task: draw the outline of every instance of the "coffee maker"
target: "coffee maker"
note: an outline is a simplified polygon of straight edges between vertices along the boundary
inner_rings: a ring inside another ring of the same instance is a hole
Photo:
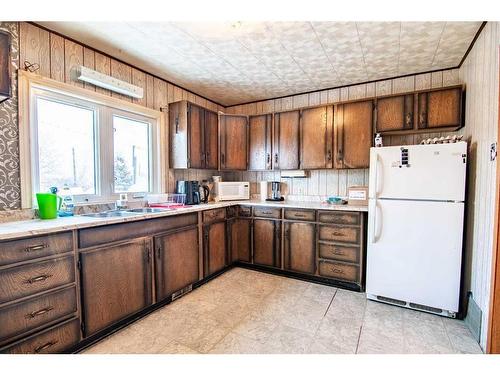
[[[191,181],[177,180],[176,185],[175,194],[186,194],[185,203],[187,205],[194,205],[208,202],[209,189],[205,186],[201,186],[203,190],[203,197],[201,197],[200,191],[200,185],[198,181]]]
[[[266,201],[284,201],[284,197],[282,196],[281,195],[281,183],[277,181],[273,181],[272,183],[271,181],[271,197],[266,199]]]

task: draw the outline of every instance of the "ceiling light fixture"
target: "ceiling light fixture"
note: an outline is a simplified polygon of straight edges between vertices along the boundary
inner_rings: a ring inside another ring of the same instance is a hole
[[[144,95],[144,91],[141,87],[133,85],[129,83],[104,74],[80,65],[77,76],[78,80],[80,80],[94,85],[103,88],[128,96],[135,98],[141,99]]]

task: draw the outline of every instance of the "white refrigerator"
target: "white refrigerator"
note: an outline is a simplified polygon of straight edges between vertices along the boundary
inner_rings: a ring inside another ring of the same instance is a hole
[[[458,312],[460,291],[467,153],[467,142],[371,148],[370,155],[368,231],[366,285],[367,298],[452,317]]]

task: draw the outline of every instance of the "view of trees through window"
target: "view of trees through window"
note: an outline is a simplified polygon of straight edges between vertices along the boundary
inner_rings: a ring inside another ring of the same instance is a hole
[[[94,111],[92,110],[54,101],[44,99],[39,97],[37,101],[37,117],[38,121],[37,128],[39,172],[39,191],[48,192],[50,187],[55,186],[61,189],[64,185],[68,186],[73,194],[96,194],[95,167],[95,136]]]

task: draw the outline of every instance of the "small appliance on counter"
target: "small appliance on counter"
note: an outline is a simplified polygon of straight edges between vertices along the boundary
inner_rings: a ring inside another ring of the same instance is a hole
[[[214,194],[216,202],[217,201],[242,200],[250,199],[250,182],[226,182],[220,181],[218,182],[214,182]]]
[[[274,182],[270,182],[271,186],[271,197],[266,198],[266,201],[284,201],[284,197],[281,194],[281,183],[276,181],[272,181]]]
[[[180,180],[176,182],[176,187],[175,194],[185,194],[185,205],[194,205],[199,204],[203,202],[208,202],[208,198],[209,192],[206,186],[201,187],[204,191],[204,195],[202,198],[200,193],[200,185],[198,181],[188,181]]]
[[[348,204],[350,205],[361,206],[367,206],[368,204],[368,186],[352,186],[348,187]]]

